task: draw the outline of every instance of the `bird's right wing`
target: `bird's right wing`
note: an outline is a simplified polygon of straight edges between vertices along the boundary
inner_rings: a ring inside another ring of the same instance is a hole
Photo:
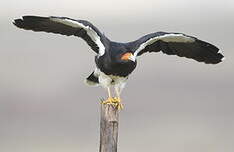
[[[35,32],[42,31],[52,33],[60,34],[68,36],[74,35],[80,37],[85,40],[90,47],[97,53],[101,56],[105,53],[105,47],[107,40],[107,38],[93,25],[89,22],[84,20],[76,20],[65,17],[56,17],[52,16],[50,17],[30,16],[23,16],[22,19],[15,19],[13,23],[16,26],[23,29],[28,30],[37,31]]]
[[[144,36],[133,42],[130,42],[129,44],[133,50],[134,54],[135,57],[139,56],[147,52],[160,52],[160,51],[168,55],[176,55],[182,57],[190,58],[195,60],[199,62],[204,62],[210,64],[216,64],[220,62],[224,59],[224,57],[221,53],[217,47],[207,42],[200,40],[195,37],[191,36],[181,33],[174,33],[160,32],[156,32]]]

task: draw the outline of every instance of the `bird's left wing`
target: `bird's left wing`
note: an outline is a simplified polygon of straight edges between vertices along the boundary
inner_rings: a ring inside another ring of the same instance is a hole
[[[15,19],[13,23],[16,26],[23,29],[28,30],[37,31],[35,32],[42,31],[52,33],[60,34],[68,36],[74,35],[80,37],[85,40],[90,47],[97,53],[102,56],[105,52],[105,40],[106,38],[94,25],[87,21],[83,20],[76,20],[65,17],[56,17],[52,16],[50,17],[30,16],[23,16],[22,19]]]
[[[157,33],[152,33],[144,36],[137,40],[133,42],[130,42],[129,44],[133,50],[134,54],[135,57],[147,52],[157,52],[161,51],[166,54],[169,55],[176,55],[182,57],[191,58],[195,60],[200,62],[204,62],[208,64],[214,64],[218,63],[222,61],[224,56],[222,55],[217,47],[204,41],[198,39],[194,37],[179,33],[155,32]]]

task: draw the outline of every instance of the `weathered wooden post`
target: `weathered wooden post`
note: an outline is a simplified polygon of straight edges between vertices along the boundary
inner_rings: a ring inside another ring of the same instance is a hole
[[[101,104],[101,110],[100,115],[101,113],[100,122],[100,143],[99,152],[117,152],[118,134],[119,116],[119,111],[117,107],[113,105],[109,104]]]

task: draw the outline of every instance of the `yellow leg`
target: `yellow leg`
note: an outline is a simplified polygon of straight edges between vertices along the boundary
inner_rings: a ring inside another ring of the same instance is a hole
[[[116,107],[117,107],[118,111],[119,110],[123,109],[123,105],[120,103],[121,101],[119,92],[117,88],[115,88],[116,93],[117,97],[113,98],[111,95],[110,87],[107,88],[108,94],[108,99],[104,101],[102,101],[102,104],[110,104]]]
[[[111,98],[111,94],[110,87],[108,87],[107,90],[108,90],[108,94],[109,98]]]
[[[110,87],[107,88],[108,94],[108,99],[104,101],[102,101],[102,104],[110,104],[114,105],[115,104],[115,100],[111,95]]]
[[[123,104],[121,103],[120,92],[119,88],[117,87],[115,87],[115,90],[117,97],[114,98],[116,103],[117,103],[117,108],[120,110],[124,109],[123,108]]]

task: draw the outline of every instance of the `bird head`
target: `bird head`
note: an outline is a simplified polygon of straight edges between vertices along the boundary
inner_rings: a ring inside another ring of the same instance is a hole
[[[121,55],[121,60],[124,61],[131,61],[135,62],[136,59],[134,55],[130,52],[127,52]]]

